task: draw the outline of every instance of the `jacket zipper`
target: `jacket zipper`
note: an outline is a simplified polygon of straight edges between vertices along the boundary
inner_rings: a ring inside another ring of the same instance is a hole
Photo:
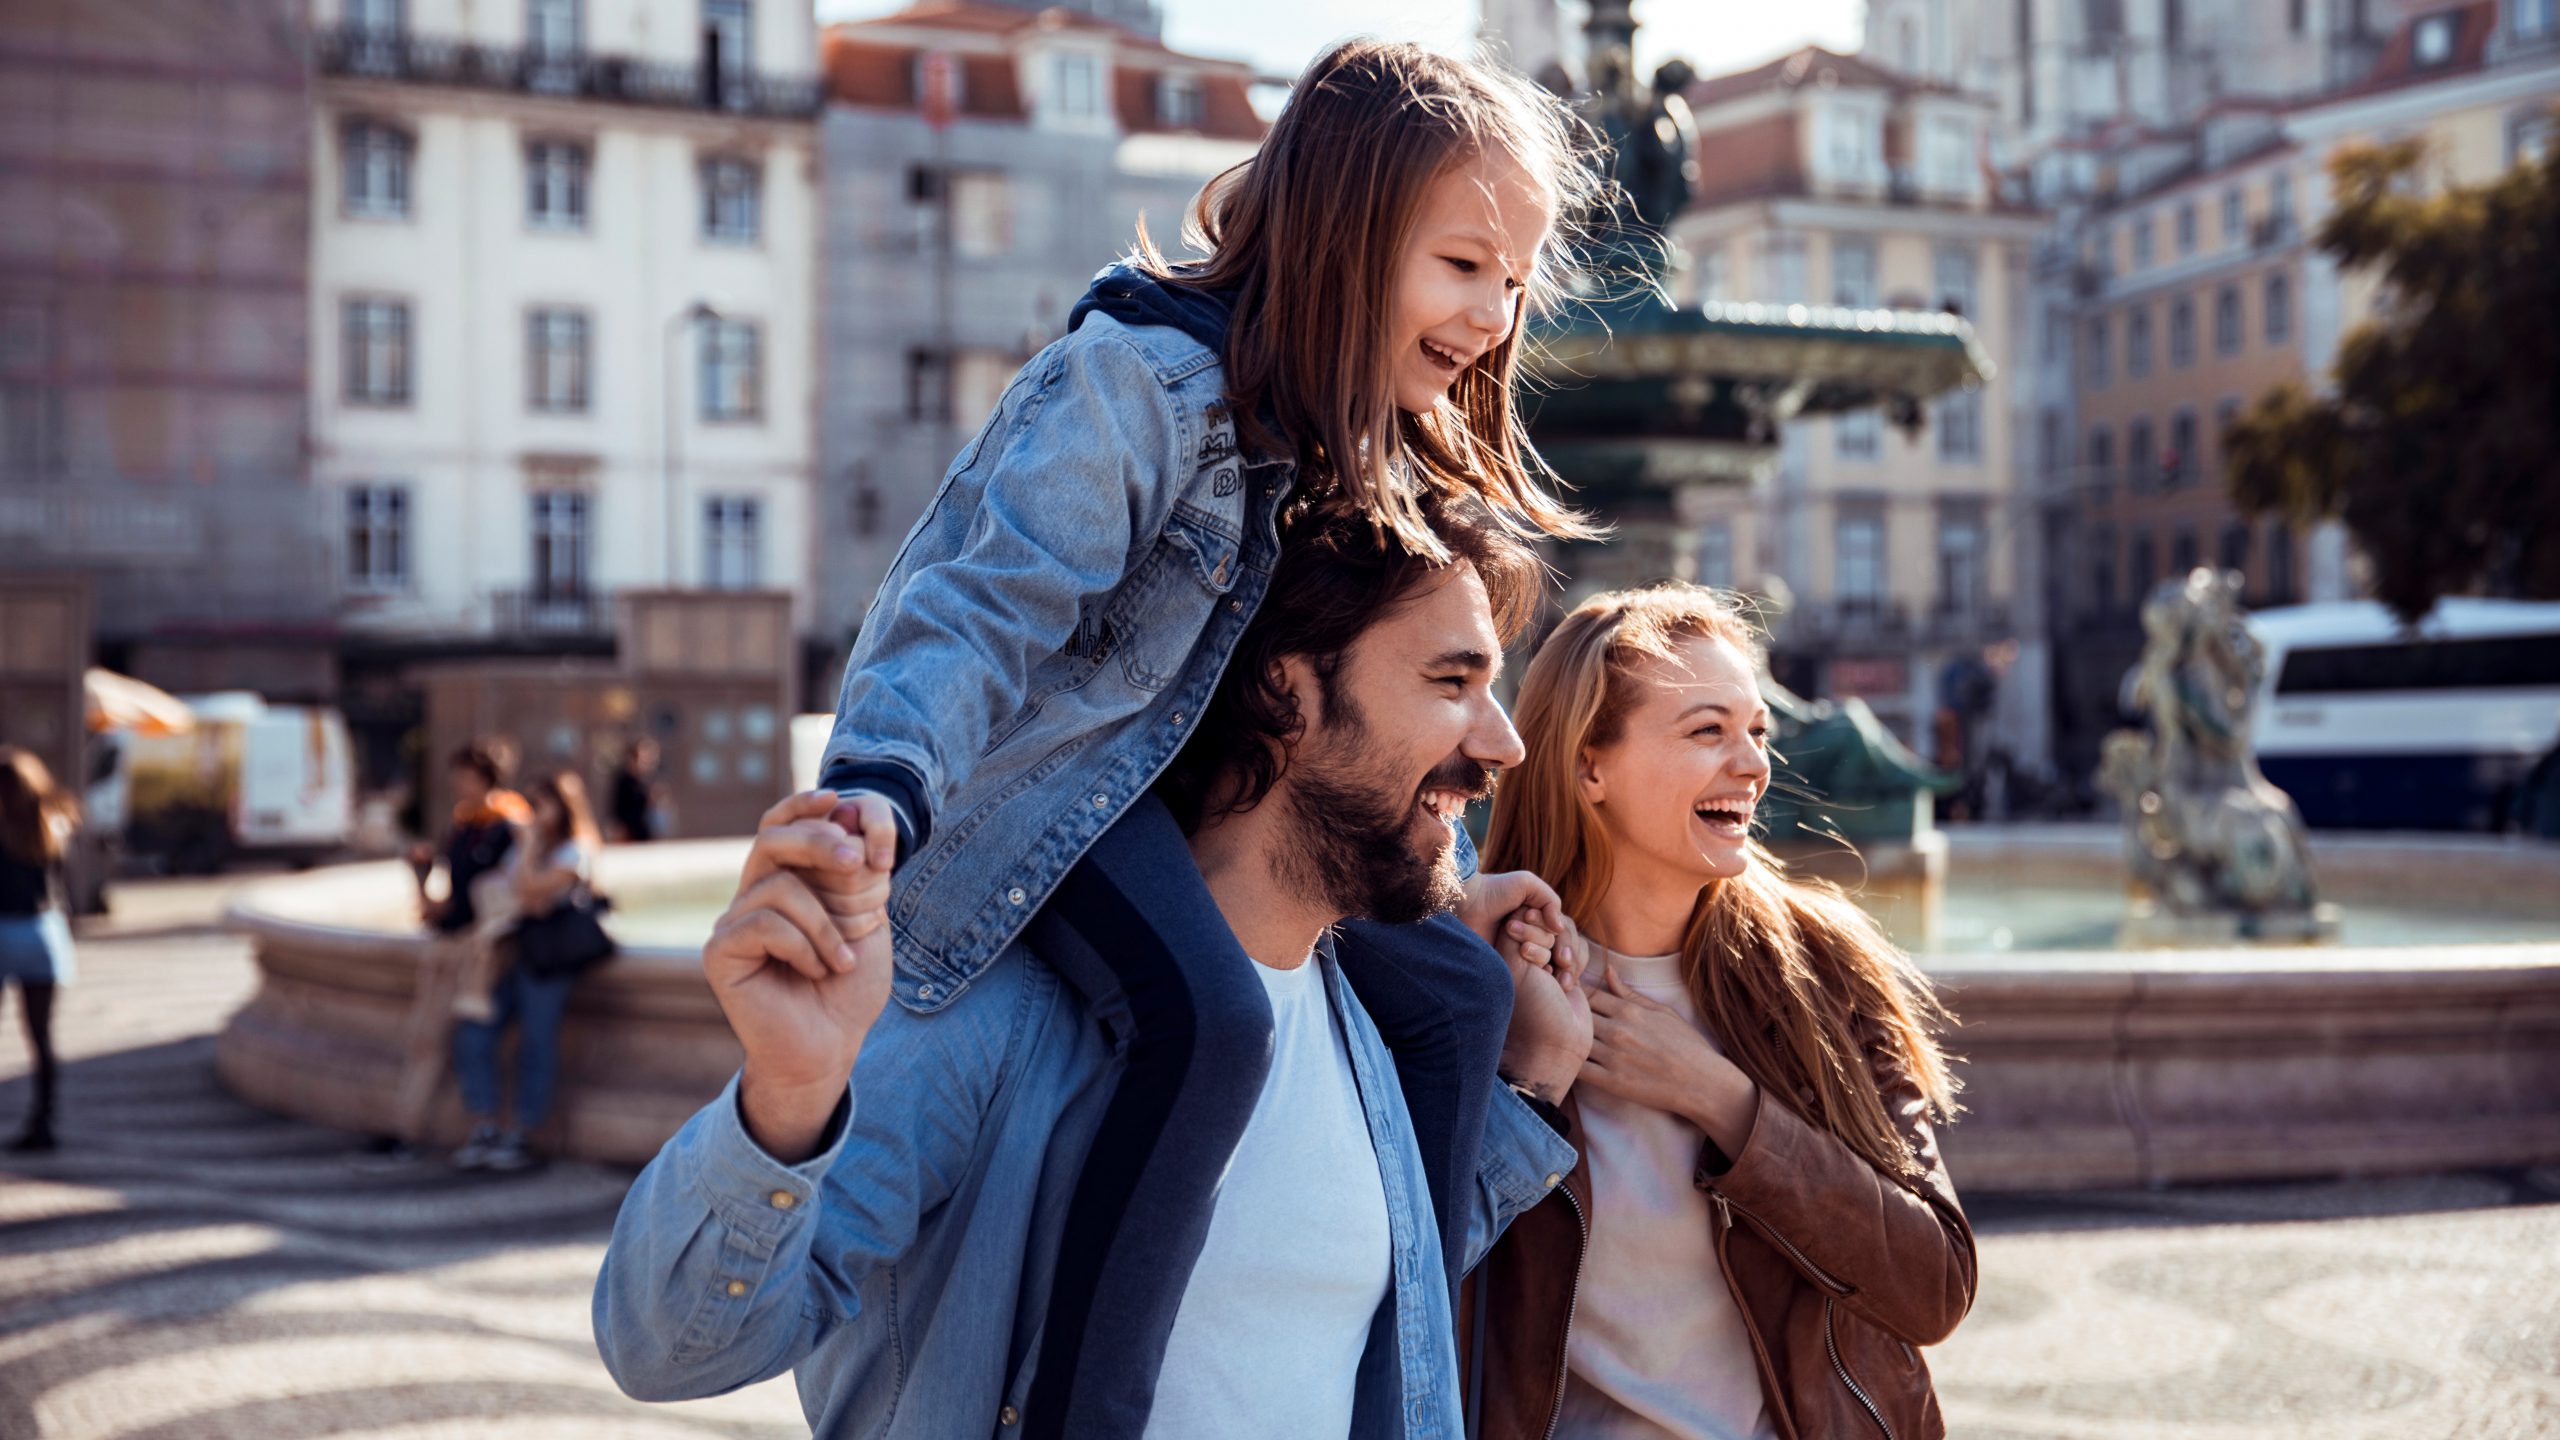
[[[1554,1389],[1554,1400],[1549,1421],[1544,1432],[1545,1440],[1553,1440],[1561,1421],[1569,1367],[1569,1338],[1578,1303],[1581,1264],[1577,1263],[1569,1295],[1564,1331],[1559,1349]],[[1581,1206],[1568,1187],[1560,1183],[1557,1188],[1573,1213],[1586,1257],[1588,1246],[1588,1225]]]
[[[1815,1263],[1773,1227],[1748,1210],[1734,1205],[1719,1191],[1710,1191],[1726,1211],[1726,1228],[1731,1228],[1731,1214],[1737,1212],[1751,1220],[1755,1228],[1790,1257],[1793,1262],[1819,1284],[1838,1295],[1848,1294],[1852,1289]]]
[[[1854,1397],[1877,1425],[1886,1440],[1894,1440],[1894,1433],[1876,1405],[1848,1372],[1837,1348],[1833,1325],[1834,1299],[1825,1297],[1825,1339],[1829,1360],[1835,1372]]]

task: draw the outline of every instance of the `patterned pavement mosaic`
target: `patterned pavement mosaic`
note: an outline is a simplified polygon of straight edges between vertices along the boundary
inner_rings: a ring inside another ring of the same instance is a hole
[[[65,991],[56,1022],[66,1064],[62,1152],[50,1157],[0,1156],[0,1435],[15,1440],[413,1440],[466,1436],[496,1440],[760,1440],[806,1433],[787,1379],[701,1403],[644,1406],[621,1397],[595,1357],[587,1325],[588,1290],[629,1171],[562,1163],[519,1177],[455,1175],[434,1162],[384,1165],[346,1135],[265,1115],[231,1099],[214,1083],[211,1036],[253,985],[246,945],[210,926],[220,888],[167,882],[120,893],[116,923],[83,936],[80,984]],[[2077,1440],[2560,1436],[2560,1171],[1975,1201],[1985,1273],[1974,1315],[1932,1358],[1954,1435],[1967,1440]],[[0,1038],[0,1136],[11,1132],[27,1091],[14,1007]]]

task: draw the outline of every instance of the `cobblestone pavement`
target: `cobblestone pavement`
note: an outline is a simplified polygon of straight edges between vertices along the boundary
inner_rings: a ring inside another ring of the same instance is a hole
[[[222,1094],[212,1075],[212,1035],[253,984],[244,944],[206,925],[220,888],[164,882],[120,893],[117,923],[83,937],[80,983],[65,991],[56,1028],[66,1055],[63,1151],[45,1159],[0,1156],[0,1436],[15,1440],[290,1440],[326,1436],[760,1440],[806,1433],[787,1381],[687,1405],[643,1406],[621,1398],[595,1357],[586,1319],[589,1289],[628,1171],[563,1163],[517,1178],[455,1175],[434,1164],[369,1169],[349,1136],[261,1114]],[[2560,1436],[2560,1171],[1974,1202],[1983,1241],[1982,1295],[1962,1331],[1931,1354],[1954,1435],[1967,1440],[2070,1440]],[[14,1016],[0,1037],[0,1126],[12,1126],[27,1089]]]

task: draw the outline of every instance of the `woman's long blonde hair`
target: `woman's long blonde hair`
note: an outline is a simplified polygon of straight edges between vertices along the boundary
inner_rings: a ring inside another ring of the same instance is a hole
[[[78,801],[56,784],[48,768],[33,751],[13,745],[0,745],[0,850],[23,865],[48,866],[62,859],[71,833],[79,820]]]
[[[1887,1065],[1907,1073],[1942,1117],[1953,1113],[1956,1084],[1933,1032],[1953,1022],[1924,976],[1836,886],[1789,878],[1776,858],[1754,842],[1743,873],[1702,887],[1682,941],[1685,977],[1699,1014],[1730,1058],[1762,1091],[1835,1135],[1883,1173],[1914,1180],[1919,1166],[1886,1111],[1859,1037],[1862,1021],[1881,1029]],[[1577,780],[1582,756],[1616,742],[1643,689],[1636,671],[1646,660],[1673,658],[1681,642],[1700,637],[1727,642],[1757,661],[1755,630],[1733,596],[1701,586],[1675,583],[1595,595],[1569,614],[1537,652],[1522,681],[1514,718],[1526,746],[1526,762],[1503,780],[1484,853],[1487,870],[1527,869],[1550,881],[1573,916],[1590,915],[1612,884],[1613,860],[1608,831]]]
[[[1332,492],[1427,560],[1446,561],[1415,499],[1416,483],[1479,500],[1516,531],[1594,539],[1594,524],[1554,496],[1554,476],[1531,446],[1513,399],[1526,318],[1563,302],[1572,270],[1573,241],[1607,189],[1590,131],[1557,98],[1520,76],[1442,56],[1417,45],[1357,39],[1341,43],[1308,66],[1256,155],[1213,178],[1192,204],[1183,235],[1208,260],[1178,267],[1160,255],[1141,223],[1133,261],[1160,281],[1233,294],[1234,314],[1224,353],[1229,406],[1244,437],[1299,459],[1302,493]],[[1485,154],[1508,154],[1542,184],[1555,205],[1555,231],[1536,259],[1521,315],[1508,336],[1469,365],[1429,415],[1406,414],[1394,401],[1390,348],[1397,270],[1428,186],[1451,167]]]

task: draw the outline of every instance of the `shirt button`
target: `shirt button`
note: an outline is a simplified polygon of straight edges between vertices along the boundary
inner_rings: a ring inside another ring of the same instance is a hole
[[[1177,711],[1171,715],[1169,722],[1172,726],[1179,727],[1185,722],[1185,716],[1183,712]]]
[[[1232,613],[1240,613],[1242,609],[1241,601],[1236,599],[1231,598],[1227,603],[1227,609]]]
[[[1007,900],[1013,905],[1019,906],[1026,903],[1027,897],[1026,891],[1020,887],[1013,887],[1007,893]]]
[[[744,1297],[748,1292],[748,1285],[742,1280],[731,1279],[726,1286],[726,1293],[733,1298]]]
[[[1544,1184],[1546,1188],[1552,1189],[1559,1185],[1562,1178],[1560,1174],[1551,1173],[1545,1177]]]
[[[769,1195],[770,1204],[776,1209],[785,1210],[791,1209],[797,1202],[797,1198],[791,1191],[778,1189]]]
[[[1000,1410],[999,1417],[1000,1425],[1009,1427],[1018,1423],[1020,1419],[1020,1414],[1017,1408],[1011,1405],[1006,1405]]]
[[[1092,798],[1092,803],[1095,808],[1100,809],[1108,808],[1110,798],[1104,793],[1096,793]]]
[[[928,1001],[932,1000],[938,992],[936,986],[930,983],[918,985],[916,993],[919,1000]]]

